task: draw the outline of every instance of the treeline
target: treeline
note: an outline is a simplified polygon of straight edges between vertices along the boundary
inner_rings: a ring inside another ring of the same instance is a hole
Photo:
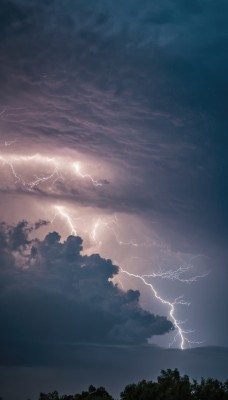
[[[187,375],[181,376],[178,369],[173,370],[170,369],[162,371],[156,382],[143,380],[136,384],[128,384],[120,395],[120,400],[228,400],[228,379],[226,382],[222,382],[216,379],[203,379],[199,382],[196,380],[191,381]],[[88,389],[88,391],[84,391],[80,394],[70,395],[59,395],[57,391],[48,394],[40,393],[39,400],[114,400],[112,396],[102,387],[96,388],[91,385]]]

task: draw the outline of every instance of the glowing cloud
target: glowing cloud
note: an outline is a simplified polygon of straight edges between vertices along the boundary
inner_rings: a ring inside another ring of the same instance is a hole
[[[91,175],[87,174],[83,174],[81,171],[81,166],[80,162],[77,162],[73,164],[73,166],[77,175],[83,179],[87,179],[91,181],[94,186],[102,186],[102,183],[101,182],[94,179]]]
[[[53,185],[59,180],[68,181],[74,174],[82,180],[88,180],[93,186],[97,187],[102,186],[102,181],[94,179],[90,174],[83,173],[81,162],[73,162],[69,159],[64,160],[64,157],[50,157],[41,155],[37,153],[30,155],[20,155],[8,154],[0,154],[0,160],[3,166],[8,167],[15,181],[14,183],[19,183],[25,190],[32,191],[40,185],[44,184]],[[51,223],[54,223],[58,217],[64,220],[72,236],[77,236],[79,232],[82,238],[87,232],[91,241],[97,246],[102,246],[101,234],[100,229],[111,232],[111,238],[119,246],[125,246],[132,247],[132,250],[141,247],[152,246],[151,242],[141,243],[134,240],[124,240],[118,233],[119,222],[116,216],[112,217],[108,216],[104,218],[100,216],[92,219],[92,223],[82,217],[78,218],[74,218],[66,205],[53,205],[55,211],[54,215],[51,219]],[[155,299],[169,309],[169,317],[177,331],[173,343],[175,343],[178,339],[180,348],[184,349],[188,344],[197,343],[188,339],[187,334],[191,332],[183,330],[181,326],[183,322],[179,321],[176,317],[176,305],[189,305],[189,303],[185,302],[182,297],[178,297],[174,301],[168,300],[159,294],[158,290],[148,279],[164,279],[188,284],[193,283],[206,275],[198,275],[187,278],[184,275],[193,269],[190,265],[184,265],[174,270],[158,271],[151,274],[135,274],[125,268],[120,267],[120,272],[131,278],[138,279],[147,287],[149,287]],[[87,229],[81,229],[80,219]],[[9,146],[14,142],[10,142],[6,144]],[[77,228],[75,222],[75,221],[77,221]]]
[[[190,306],[189,302],[184,301],[182,296],[177,297],[174,301],[170,301],[162,297],[158,292],[158,291],[153,284],[147,281],[147,279],[166,279],[172,281],[178,281],[182,283],[190,284],[197,281],[201,278],[205,277],[207,274],[192,276],[189,278],[185,278],[184,274],[193,268],[191,264],[181,266],[175,270],[153,272],[152,274],[143,274],[141,275],[132,273],[120,266],[120,272],[131,278],[135,278],[143,282],[144,285],[150,288],[155,299],[164,305],[168,307],[170,319],[177,331],[177,332],[170,346],[171,346],[179,340],[179,347],[183,350],[188,346],[195,344],[200,344],[201,342],[189,339],[187,335],[194,331],[182,329],[183,321],[179,321],[176,317],[176,305],[181,305]],[[129,245],[135,246],[135,243],[119,241],[116,233],[112,225],[113,223],[117,223],[117,219],[115,215],[114,219],[102,220],[102,218],[98,218],[94,224],[90,228],[90,236],[95,243],[100,246],[102,245],[102,241],[98,239],[98,229],[102,227],[106,229],[111,229],[115,238],[120,246],[124,245],[128,246]],[[77,235],[73,219],[68,211],[66,211],[64,207],[58,206],[56,208],[58,211],[52,221],[53,222],[57,215],[61,215],[65,219],[67,224],[70,228],[72,235]],[[123,285],[120,279],[118,277],[118,281],[123,290]]]

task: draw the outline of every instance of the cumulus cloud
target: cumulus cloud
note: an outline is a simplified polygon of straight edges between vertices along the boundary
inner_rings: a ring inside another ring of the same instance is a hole
[[[45,222],[42,221],[32,226],[24,221],[12,228],[1,224],[1,280],[0,311],[2,326],[0,337],[2,343],[13,343],[15,349],[15,343],[31,347],[39,345],[57,344],[94,343],[119,345],[124,344],[132,345],[145,343],[148,338],[168,332],[173,329],[172,323],[164,317],[154,315],[142,309],[139,303],[140,292],[132,290],[123,293],[111,280],[118,272],[118,266],[96,254],[90,256],[82,255],[82,241],[80,237],[69,236],[64,242],[60,242],[60,235],[56,232],[51,232],[42,240],[34,239],[30,240],[28,236],[33,230]],[[4,353],[2,355],[1,362],[5,362]]]

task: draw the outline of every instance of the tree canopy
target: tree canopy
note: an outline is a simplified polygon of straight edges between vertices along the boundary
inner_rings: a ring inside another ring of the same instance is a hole
[[[84,391],[83,390],[81,394],[69,395],[59,395],[57,391],[55,391],[51,393],[46,394],[42,393],[40,393],[39,400],[114,400],[112,396],[108,393],[104,387],[101,387],[97,388],[92,385],[90,385],[88,389],[88,391]]]
[[[177,369],[162,370],[156,382],[143,380],[137,383],[128,384],[120,395],[120,400],[228,400],[228,379],[226,382],[222,382],[216,379],[208,378],[206,379],[202,378],[199,382],[196,380],[191,381],[189,377],[186,375],[181,376],[179,370]],[[114,400],[112,396],[108,393],[104,387],[99,387],[97,388],[92,385],[90,385],[87,391],[83,391],[79,394],[69,395],[59,395],[57,391],[45,394],[46,393],[40,393],[39,400]]]
[[[137,384],[133,384],[127,385],[123,392],[121,394],[121,400],[228,400],[228,381],[223,383],[215,379],[207,378],[206,381],[203,377],[199,383],[196,379],[192,383],[187,375],[181,376],[178,369],[171,370],[170,368],[166,370],[162,370],[160,375],[157,379],[157,382],[147,381],[143,380]]]

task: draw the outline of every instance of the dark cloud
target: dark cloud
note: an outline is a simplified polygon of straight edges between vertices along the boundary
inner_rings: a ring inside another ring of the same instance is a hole
[[[0,22],[1,26],[0,31],[1,35],[12,33],[12,31],[20,31],[20,28],[25,24],[26,20],[26,16],[23,11],[23,9],[20,5],[15,2],[4,0],[3,0],[1,5],[0,18]]]
[[[1,291],[0,312],[2,327],[0,335],[1,341],[1,364],[22,364],[33,359],[33,363],[40,363],[40,356],[44,364],[50,362],[49,352],[45,349],[53,344],[57,345],[80,343],[125,344],[132,344],[145,343],[147,338],[169,332],[173,328],[171,323],[164,317],[156,316],[142,309],[139,303],[140,292],[131,290],[123,292],[110,281],[118,272],[118,267],[112,264],[111,260],[102,259],[97,253],[87,257],[82,255],[82,241],[80,237],[69,236],[62,244],[59,234],[55,232],[49,233],[43,240],[29,239],[28,235],[34,228],[23,221],[14,227],[1,226]],[[37,347],[44,348],[37,352]]]

